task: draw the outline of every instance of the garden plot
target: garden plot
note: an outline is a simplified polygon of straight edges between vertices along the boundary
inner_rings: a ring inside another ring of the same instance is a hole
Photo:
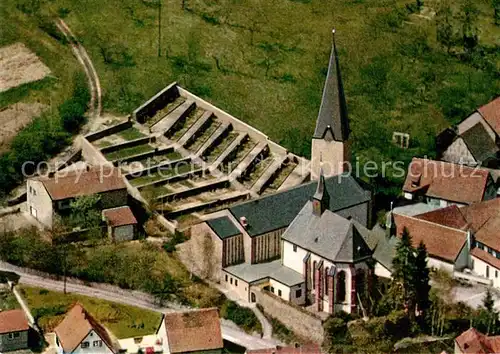
[[[296,162],[294,162],[288,161],[275,176],[267,186],[264,190],[263,194],[275,193],[283,184],[285,180],[289,177],[298,165]]]
[[[15,87],[28,83],[41,80],[42,79],[51,73],[50,69],[31,51],[22,43],[17,43],[0,48],[0,92],[3,92]]]
[[[7,149],[10,142],[15,136],[17,132],[31,122],[33,118],[38,116],[45,110],[46,106],[39,103],[17,103],[0,110],[0,153]]]
[[[131,127],[123,130],[117,133],[106,136],[93,142],[96,147],[101,148],[134,140],[145,137],[148,135],[134,126]]]
[[[108,160],[113,161],[123,159],[144,153],[154,151],[156,147],[149,143],[138,145],[131,147],[124,148],[111,152],[103,154]]]

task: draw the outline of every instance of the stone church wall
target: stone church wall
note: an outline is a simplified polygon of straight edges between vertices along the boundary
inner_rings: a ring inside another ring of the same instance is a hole
[[[283,300],[257,287],[252,287],[251,292],[255,294],[257,302],[262,308],[265,313],[281,322],[287,327],[300,336],[307,338],[321,345],[324,336],[323,323],[320,317],[308,312],[304,309]]]

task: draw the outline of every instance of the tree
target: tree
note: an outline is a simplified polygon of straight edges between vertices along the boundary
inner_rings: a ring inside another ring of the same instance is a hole
[[[485,318],[486,322],[485,324],[486,330],[486,335],[492,334],[496,334],[497,330],[498,322],[498,313],[494,306],[494,300],[490,289],[488,288],[486,292],[485,296],[483,300],[483,305],[484,309],[482,310],[483,314],[479,317]]]
[[[478,44],[478,29],[476,24],[477,18],[479,12],[477,7],[472,0],[466,0],[461,9],[462,13],[462,37],[464,50],[470,55],[476,48]]]
[[[88,196],[82,196],[77,198],[70,203],[71,214],[70,215],[70,222],[74,227],[89,228],[94,228],[100,225],[101,221],[101,212],[99,207],[100,201],[100,195],[90,195]]]
[[[437,14],[436,19],[436,32],[437,40],[442,46],[446,48],[448,54],[452,48],[456,43],[456,36],[455,31],[453,27],[452,20],[453,14],[450,6],[446,3],[440,10]]]
[[[500,0],[493,0],[494,16],[495,25],[500,26]]]
[[[429,284],[430,278],[429,273],[429,269],[427,265],[427,260],[428,254],[424,243],[421,241],[417,249],[416,260],[415,258],[416,272],[415,280],[416,282],[416,303],[418,311],[422,312],[428,309],[429,305],[430,305],[429,300],[430,285]]]
[[[415,312],[416,301],[417,271],[415,251],[412,245],[412,239],[407,229],[405,228],[402,234],[401,239],[396,248],[396,253],[392,262],[394,271],[393,272],[393,279],[391,287],[393,289],[393,293],[412,319]]]

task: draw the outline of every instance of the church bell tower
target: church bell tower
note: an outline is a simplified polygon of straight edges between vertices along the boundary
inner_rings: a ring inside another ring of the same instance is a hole
[[[337,175],[347,170],[346,165],[351,159],[349,138],[350,132],[347,109],[335,41],[335,30],[333,30],[333,40],[327,75],[323,91],[322,101],[318,115],[314,134],[312,139],[311,166],[311,178],[316,181],[319,177],[321,168],[326,177]]]

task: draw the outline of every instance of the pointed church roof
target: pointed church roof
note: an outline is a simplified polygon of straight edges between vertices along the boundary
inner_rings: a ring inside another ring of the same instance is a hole
[[[329,133],[334,140],[339,141],[347,141],[350,131],[348,119],[347,108],[342,82],[335,41],[335,30],[333,30],[333,43],[329,63],[328,71],[323,91],[322,100],[317,120],[313,138],[322,139]]]
[[[337,262],[352,263],[371,255],[372,251],[368,245],[366,239],[370,237],[370,230],[351,219],[346,219],[337,214],[327,210],[319,217],[313,216],[312,211],[313,209],[312,202],[307,202],[294,220],[283,234],[281,238],[308,251],[333,262]]]
[[[321,169],[320,167],[320,174],[317,186],[316,191],[313,197],[314,199],[321,200],[326,196],[328,195],[328,193],[325,188],[325,180],[322,167]]]

